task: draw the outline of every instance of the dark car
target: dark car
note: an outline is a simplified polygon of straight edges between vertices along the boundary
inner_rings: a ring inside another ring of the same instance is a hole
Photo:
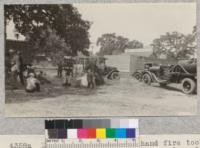
[[[170,83],[180,83],[182,86],[182,91],[187,94],[191,94],[195,92],[196,92],[197,86],[197,64],[195,59],[191,59],[193,60],[187,60],[187,62],[181,63],[175,64],[177,65],[172,65],[166,66],[162,65],[149,67],[149,69],[144,70],[143,74],[142,75],[142,81],[147,84],[149,85],[154,82],[160,84],[160,86],[165,86]]]
[[[136,80],[141,81],[142,79],[143,73],[147,70],[154,65],[155,65],[155,64],[151,62],[148,62],[144,64],[144,68],[142,69],[137,69],[132,75]]]
[[[119,80],[120,78],[119,72],[116,67],[106,66],[105,67],[104,74],[108,79],[115,80]]]

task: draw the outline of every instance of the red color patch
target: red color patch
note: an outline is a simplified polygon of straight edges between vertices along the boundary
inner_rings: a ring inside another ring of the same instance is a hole
[[[92,128],[88,129],[88,138],[96,138],[96,129],[95,128]]]

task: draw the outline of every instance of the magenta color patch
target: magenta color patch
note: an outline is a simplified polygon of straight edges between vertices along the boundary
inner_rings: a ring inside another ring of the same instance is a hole
[[[86,129],[78,129],[77,135],[78,133],[78,138],[88,138],[88,130]]]

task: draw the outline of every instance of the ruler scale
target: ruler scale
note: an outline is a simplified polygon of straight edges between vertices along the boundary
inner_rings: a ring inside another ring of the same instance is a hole
[[[58,142],[60,141],[54,142],[56,141],[52,142],[47,142],[46,144],[47,148],[121,148],[125,147],[123,148],[135,147],[137,146],[138,140],[133,141],[132,139],[131,139],[124,141],[120,141],[118,144],[116,141],[108,140],[108,138],[105,142],[104,140],[100,142],[97,141],[93,139],[90,143],[81,143],[77,140],[78,141],[73,141],[72,143],[72,141],[68,139],[66,143]]]
[[[138,144],[137,138],[139,135],[139,131],[138,120],[136,119],[100,119],[88,119],[80,120],[82,119],[68,120],[62,120],[58,119],[60,120],[46,120],[45,123],[46,148],[123,148],[136,147]]]

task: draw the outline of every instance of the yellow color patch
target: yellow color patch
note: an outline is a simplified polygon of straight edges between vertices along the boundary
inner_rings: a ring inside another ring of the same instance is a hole
[[[106,129],[104,128],[98,128],[100,129],[96,129],[96,138],[102,139],[106,138]]]

